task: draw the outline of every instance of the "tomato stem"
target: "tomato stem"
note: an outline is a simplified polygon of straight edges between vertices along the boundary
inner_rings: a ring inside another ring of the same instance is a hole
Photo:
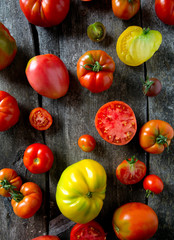
[[[105,27],[102,23],[98,22],[95,22],[95,23],[88,26],[87,33],[89,38],[93,41],[99,42],[104,39],[105,35],[106,35],[106,31]]]
[[[94,64],[90,64],[80,65],[87,70],[91,71],[98,72],[102,70],[102,67],[98,61],[97,60]],[[85,67],[87,66],[91,67],[89,68]]]
[[[87,195],[88,198],[92,198],[92,192],[88,192]]]
[[[145,96],[146,95],[150,88],[154,83],[154,81],[150,81],[148,76],[147,78],[143,85],[145,87],[144,92]]]
[[[148,28],[143,28],[143,33],[146,34],[150,31],[150,30],[149,26]]]
[[[137,160],[134,154],[131,158],[131,160],[126,159],[127,162],[132,165],[136,163],[138,160],[138,158]]]
[[[154,194],[151,190],[147,189],[146,192],[145,197],[148,198],[149,198],[149,197],[151,194],[153,198],[154,196]]]
[[[167,152],[169,150],[169,146],[167,141],[167,137],[163,136],[164,135],[159,135],[156,139],[156,143],[159,144],[166,144],[167,146]]]
[[[8,191],[12,189],[15,189],[17,187],[12,185],[5,179],[0,181],[1,187]]]

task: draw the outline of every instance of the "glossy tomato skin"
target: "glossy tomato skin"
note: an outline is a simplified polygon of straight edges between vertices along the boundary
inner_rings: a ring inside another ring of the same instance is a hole
[[[164,187],[163,181],[162,180],[159,176],[152,174],[151,175],[147,175],[144,180],[143,182],[143,186],[146,191],[151,191],[153,193],[158,194],[162,192]]]
[[[158,228],[158,218],[156,214],[152,208],[145,204],[136,202],[131,202],[133,203],[128,203],[120,207],[114,212],[112,224],[116,235],[119,239],[124,240],[147,240],[151,238],[154,235]]]
[[[133,111],[129,105],[121,101],[113,101],[105,104],[100,108],[96,114],[95,119],[95,126],[98,132],[103,139],[108,142],[115,145],[124,145],[131,141],[135,134],[137,130],[137,124],[135,115]]]
[[[51,150],[47,145],[39,143],[35,143],[30,145],[26,148],[26,149],[24,153],[23,162],[26,168],[31,172],[35,174],[45,173],[46,172],[51,168],[53,164],[54,158],[53,154]]]
[[[0,91],[0,131],[5,131],[12,127],[13,126],[17,123],[19,119],[20,111],[18,105],[18,104],[15,98],[8,93],[4,91]]]
[[[33,239],[31,240],[60,240],[60,238],[56,236],[48,235],[43,235],[45,236],[40,236]]]
[[[172,0],[155,0],[155,10],[156,14],[160,20],[166,24],[170,25],[174,25],[174,1]]]
[[[149,78],[151,79],[147,79],[143,85],[143,91],[146,96],[152,97],[156,96],[161,92],[162,86],[161,82],[156,78]]]
[[[139,10],[140,6],[140,0],[112,0],[112,9],[115,16],[119,18],[124,20],[128,20],[132,18]]]
[[[55,99],[59,98],[63,96],[67,93],[69,86],[69,75],[66,67],[62,60],[56,56],[52,54],[46,54],[44,55],[40,55],[36,56],[29,60],[29,61],[26,68],[26,75],[29,82],[32,88],[41,95],[50,98]]]
[[[159,120],[150,120],[144,124],[140,130],[139,135],[139,143],[142,148],[146,151],[152,154],[159,154],[163,152],[165,148],[169,146],[173,137],[174,131],[173,133],[173,129],[171,125],[165,121]]]
[[[78,145],[83,151],[88,152],[89,152],[93,151],[96,145],[96,141],[95,140],[91,135],[85,134],[86,135],[82,135],[78,140]]]
[[[115,70],[115,64],[112,58],[105,52],[101,50],[91,50],[82,55],[79,59],[77,63],[77,76],[79,80],[81,85],[86,88],[93,93],[98,93],[106,90],[109,89],[112,84],[113,80],[113,73]]]
[[[50,27],[56,25],[57,25],[63,21],[68,13],[70,6],[70,0],[53,0],[55,1],[49,0],[41,0],[43,1],[37,0],[19,0],[21,9],[29,22],[35,25],[43,27]]]
[[[106,235],[103,229],[100,225],[100,224],[95,221],[91,221],[85,224],[76,224],[72,229],[70,235],[70,240],[82,240],[87,239],[91,240],[93,239],[102,240],[106,240]]]

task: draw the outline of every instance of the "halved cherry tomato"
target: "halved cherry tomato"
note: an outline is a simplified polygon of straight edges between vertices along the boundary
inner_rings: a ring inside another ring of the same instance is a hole
[[[42,236],[40,236],[33,239],[31,240],[60,240],[60,238],[56,236],[46,235]]]
[[[53,120],[51,115],[48,111],[43,108],[39,107],[38,107],[34,109],[33,109],[30,114],[29,117],[30,124],[36,129],[41,131],[42,130],[47,130],[52,124]]]
[[[99,109],[96,115],[95,120],[95,126],[98,132],[103,139],[112,144],[117,145],[124,145],[131,141],[131,140],[134,136],[137,130],[137,124],[135,115],[133,111],[129,105],[121,101],[113,101],[105,104]]]
[[[94,138],[90,135],[86,134],[87,135],[82,135],[78,140],[78,145],[82,150],[86,152],[90,152],[93,151],[96,145],[96,142]]]
[[[174,1],[172,0],[155,0],[155,10],[156,14],[160,20],[166,24],[170,25],[174,25]]]
[[[163,191],[164,185],[162,180],[159,176],[152,174],[147,176],[146,176],[143,182],[143,186],[146,191],[146,197],[149,197],[149,195],[154,193],[157,194],[161,193]]]
[[[157,96],[160,92],[162,88],[161,82],[156,78],[147,78],[143,85],[143,91],[146,96],[152,97]]]
[[[142,180],[146,173],[146,165],[141,161],[135,158],[135,156],[134,156],[130,158],[125,160],[120,164],[118,166],[116,170],[116,176],[118,180],[124,184],[134,184]]]

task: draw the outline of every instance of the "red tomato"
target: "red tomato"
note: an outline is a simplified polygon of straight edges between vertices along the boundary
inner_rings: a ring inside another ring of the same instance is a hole
[[[116,176],[119,181],[124,184],[134,184],[142,180],[146,173],[146,165],[141,161],[135,158],[135,156],[134,156],[130,158],[125,160],[120,164],[118,166],[116,170]]]
[[[174,25],[174,1],[172,0],[155,0],[155,11],[159,19],[166,24],[170,25]]]
[[[14,213],[18,216],[22,218],[29,218],[33,216],[39,209],[41,205],[42,201],[42,193],[40,187],[36,184],[32,182],[27,182],[23,184],[20,189],[20,190],[21,191],[14,194],[15,195],[11,194],[12,197],[11,204],[13,208]]]
[[[30,114],[29,117],[30,124],[36,129],[39,130],[46,130],[51,126],[53,121],[52,118],[52,117],[48,111],[43,108],[39,107],[34,109],[33,109]]]
[[[59,240],[61,239],[56,236],[46,235],[44,236],[40,236],[33,239],[31,240]]]
[[[130,106],[123,102],[119,101],[113,101],[105,104],[99,109],[96,115],[95,120],[95,126],[101,137],[108,142],[115,145],[124,145],[131,141],[131,140],[134,136],[137,130],[137,125],[136,118],[133,111]]]
[[[29,22],[35,25],[43,27],[50,27],[56,25],[57,25],[63,21],[68,13],[70,6],[70,0],[41,0],[43,1],[37,0],[19,0],[21,9]]]
[[[130,19],[139,11],[140,7],[140,0],[112,0],[112,9],[115,16],[119,18],[124,20],[128,20]]]
[[[133,203],[128,203],[120,207],[114,212],[112,224],[113,224],[113,228],[117,237],[122,240],[145,240],[149,239],[154,235],[158,228],[158,218],[156,214],[152,208],[145,204],[136,202],[131,202]]]
[[[28,63],[26,69],[26,75],[30,84],[33,89],[41,95],[42,95],[49,98],[55,99],[59,98],[63,96],[67,93],[69,86],[69,75],[66,67],[62,60],[56,56],[52,54],[44,54],[46,55],[41,55],[33,57]]]
[[[76,224],[72,229],[70,235],[70,240],[82,240],[86,239],[93,240],[106,240],[106,235],[102,227],[98,223],[94,221],[91,221],[85,224]]]
[[[146,176],[146,177],[143,182],[143,186],[146,191],[146,197],[149,197],[149,195],[154,193],[157,194],[161,193],[163,190],[164,186],[163,182],[160,177],[159,177],[156,175],[153,174],[151,175]]]
[[[44,144],[39,143],[35,143],[27,147],[24,153],[23,162],[26,168],[31,172],[35,174],[43,173],[49,171],[52,166],[54,159],[53,153],[52,152],[50,148]]]
[[[87,135],[82,135],[78,140],[78,145],[82,150],[86,152],[90,152],[93,151],[96,145],[96,142],[94,138],[90,135],[86,134]]]
[[[17,190],[17,192],[20,188],[22,184],[22,181],[20,175],[19,177],[15,170],[9,168],[5,168],[0,170],[0,195],[1,195],[5,197],[9,197],[11,196],[9,192],[10,192],[11,189]]]
[[[173,137],[173,133],[174,134],[172,126],[168,123],[164,121],[160,120],[151,120],[147,122],[146,122],[141,129],[139,135],[139,142],[141,147],[146,151],[153,154],[159,154],[163,152],[165,148],[169,146]]]
[[[148,79],[144,82],[143,87],[143,91],[146,96],[152,97],[157,96],[160,92],[162,88],[161,82],[156,78],[146,78]]]
[[[77,76],[79,80],[81,85],[89,90],[94,93],[98,93],[107,90],[112,85],[113,79],[113,73],[115,70],[115,64],[112,58],[105,52],[101,50],[91,50],[82,55],[79,59],[77,65]]]
[[[19,109],[18,104],[15,98],[6,92],[4,91],[0,91],[0,131],[5,131],[12,127],[13,126],[18,122],[20,113]]]

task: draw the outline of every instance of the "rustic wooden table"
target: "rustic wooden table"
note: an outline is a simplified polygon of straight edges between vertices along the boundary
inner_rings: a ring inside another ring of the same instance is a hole
[[[159,219],[159,228],[152,240],[171,240],[174,236],[174,161],[174,147],[170,146],[170,153],[164,152],[158,155],[147,154],[139,147],[138,134],[141,127],[145,122],[151,119],[160,119],[173,124],[173,106],[174,98],[173,94],[174,66],[174,28],[163,23],[155,16],[154,1],[146,0],[141,0],[141,8],[138,14],[129,21],[120,20],[114,16],[111,6],[111,1],[107,0],[84,2],[77,0],[71,0],[70,10],[65,20],[59,26],[48,28],[37,27],[28,23],[20,8],[18,0],[10,1],[0,0],[0,21],[7,27],[17,43],[18,51],[14,61],[10,66],[0,72],[0,89],[8,92],[17,99],[21,113],[19,122],[8,131],[0,133],[0,169],[7,167],[15,169],[24,181],[35,181],[42,189],[44,197],[41,209],[31,219],[21,219],[14,214],[11,206],[10,199],[0,197],[0,240],[29,240],[40,235],[47,234],[57,235],[63,240],[68,240],[71,229],[74,223],[65,218],[58,209],[55,198],[56,186],[62,171],[69,165],[85,158],[91,158],[102,164],[106,170],[108,179],[106,197],[103,208],[96,220],[102,225],[107,234],[107,240],[117,239],[112,229],[111,223],[114,210],[125,203],[135,201],[146,203],[155,210]],[[68,93],[62,98],[55,100],[40,96],[31,88],[25,75],[25,68],[28,61],[34,55],[51,53],[60,57],[68,68],[70,79],[70,85]],[[115,146],[103,141],[94,127],[94,120],[96,112],[103,104],[113,100],[120,100],[125,102],[133,108],[138,122],[138,130],[133,140],[125,146]],[[150,28],[162,32],[163,41],[159,49],[150,60],[138,67],[128,67],[118,59],[115,49],[116,42],[119,36],[130,25],[136,25]],[[76,63],[82,54],[91,49],[100,49],[105,51],[114,59],[116,66],[113,84],[109,90],[98,94],[93,94],[79,84],[76,74]],[[115,174],[116,167],[122,160],[134,154],[147,165],[148,173],[158,174],[164,180],[164,192],[146,201],[142,185],[142,181],[136,185],[126,186],[117,181]],[[52,149],[55,158],[53,166],[49,173],[36,175],[29,172],[23,165],[23,153],[27,146],[35,142],[45,143]],[[38,131],[31,127],[28,119],[30,111],[39,106],[47,109],[53,117],[54,122],[51,128],[44,132]],[[143,95],[140,78],[144,79],[146,75],[159,78],[163,86],[160,94],[154,98],[148,98]],[[88,25],[100,20],[106,27],[107,33],[105,40],[100,43],[95,43],[88,39],[86,32]],[[92,134],[98,143],[95,150],[89,154],[84,152],[77,146],[77,140],[83,134]]]

